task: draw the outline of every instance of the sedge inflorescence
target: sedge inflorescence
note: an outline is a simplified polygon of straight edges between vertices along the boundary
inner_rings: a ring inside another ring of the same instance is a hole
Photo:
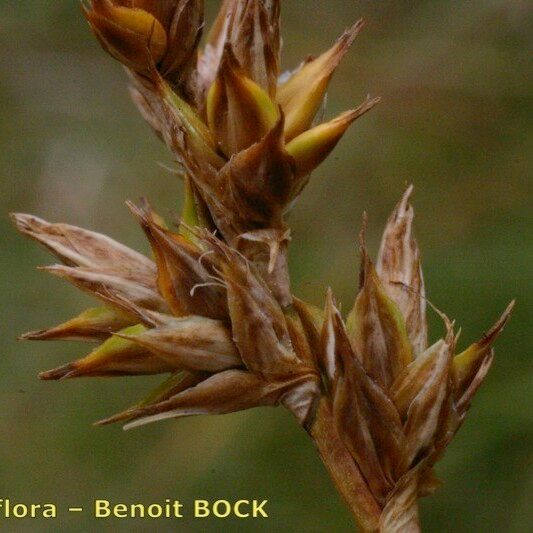
[[[352,309],[344,319],[330,290],[323,310],[296,298],[291,291],[286,257],[291,234],[285,216],[304,189],[313,170],[326,158],[352,123],[380,101],[376,97],[322,124],[316,121],[335,69],[362,27],[361,20],[347,30],[328,51],[306,60],[295,70],[280,77],[280,0],[226,0],[202,45],[203,11],[202,0],[93,0],[84,5],[84,14],[103,48],[126,67],[133,101],[183,169],[185,200],[180,227],[172,230],[147,202],[127,203],[153,249],[149,258],[101,234],[66,224],[50,223],[32,215],[13,214],[17,229],[46,246],[62,263],[44,268],[97,298],[101,304],[58,326],[22,335],[26,340],[70,339],[101,342],[88,356],[39,375],[46,380],[93,376],[168,374],[167,379],[140,403],[101,422],[125,421],[128,428],[163,419],[202,414],[223,414],[259,406],[284,405],[315,441],[336,485],[364,531],[417,531],[417,499],[439,485],[432,468],[458,429],[493,360],[492,344],[510,316],[512,303],[495,325],[478,341],[457,355],[455,325],[444,316],[445,336],[428,347],[425,291],[418,246],[413,233],[412,187],[408,188],[387,222],[376,264],[370,259],[362,232],[359,290]]]

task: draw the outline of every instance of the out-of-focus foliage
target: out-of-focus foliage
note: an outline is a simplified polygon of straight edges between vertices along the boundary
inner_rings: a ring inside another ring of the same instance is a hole
[[[464,326],[460,342],[464,347],[490,325],[512,297],[519,299],[513,318],[497,346],[495,363],[467,421],[438,470],[445,483],[437,495],[422,502],[422,523],[430,532],[525,531],[532,522],[533,478],[529,463],[533,430],[529,408],[533,395],[530,330],[533,252],[531,207],[532,101],[531,41],[533,18],[526,1],[478,0],[459,2],[413,1],[292,0],[284,3],[284,34],[292,36],[285,51],[285,68],[293,68],[310,49],[319,54],[350,22],[363,15],[368,24],[336,75],[325,114],[331,118],[369,93],[382,95],[383,103],[350,131],[328,162],[319,168],[293,212],[292,270],[295,293],[321,305],[328,283],[348,309],[357,285],[357,234],[363,209],[369,212],[369,245],[374,248],[387,216],[408,181],[415,183],[416,230],[423,253],[427,286],[434,302]],[[179,524],[185,531],[324,531],[350,531],[351,521],[305,435],[283,410],[266,409],[215,418],[187,419],[124,433],[117,427],[92,429],[90,423],[139,397],[139,380],[40,384],[35,374],[79,356],[77,344],[15,343],[17,333],[52,325],[75,314],[91,303],[76,291],[34,270],[34,265],[48,261],[47,254],[20,237],[9,224],[7,211],[17,210],[96,229],[145,250],[144,240],[122,202],[145,194],[163,214],[177,213],[183,186],[166,168],[173,162],[136,113],[127,96],[124,75],[93,40],[75,1],[0,0],[0,161],[2,348],[0,363],[0,494],[13,500],[87,506],[95,497],[131,502],[179,498],[190,504],[194,498],[269,498],[271,518],[263,522],[182,520]],[[77,531],[95,526],[88,513],[62,518],[61,531]],[[97,524],[100,530],[124,531],[147,524],[112,521]],[[32,531],[57,531],[58,522],[31,523]],[[157,531],[176,530],[173,521],[156,522]],[[29,522],[10,523],[10,530],[27,531]],[[432,338],[443,332],[436,318]],[[206,0],[210,14],[218,2]]]

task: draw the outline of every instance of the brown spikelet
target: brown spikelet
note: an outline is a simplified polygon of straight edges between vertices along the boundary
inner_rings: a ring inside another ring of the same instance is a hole
[[[383,388],[388,389],[399,374],[412,360],[412,348],[408,339],[403,318],[396,306],[386,295],[376,271],[369,258],[363,242],[362,247],[361,287],[351,314],[349,335],[354,351],[361,359],[370,376],[380,383]]]
[[[278,89],[277,98],[287,118],[286,134],[289,141],[306,130],[312,123],[321,105],[329,83],[335,70],[353,42],[355,38],[363,26],[363,21],[359,20],[341,36],[332,48],[316,58],[305,63],[284,83]]]
[[[109,337],[113,332],[135,324],[136,322],[133,316],[125,312],[108,307],[100,307],[86,310],[79,315],[57,326],[47,329],[27,333],[20,336],[20,340],[59,340],[96,341],[103,340]]]
[[[134,335],[115,333],[118,337],[126,339],[151,352],[173,367],[193,371],[218,372],[230,368],[242,366],[242,361],[228,331],[222,323],[203,317],[191,317],[176,319],[167,325],[146,330]]]
[[[413,234],[413,225],[414,213],[409,201],[414,186],[409,186],[401,200],[394,210],[388,221],[383,237],[376,267],[377,272],[387,292],[405,318],[407,333],[414,349],[415,354],[420,354],[427,348],[427,328],[425,315],[426,311],[425,290],[419,249]]]

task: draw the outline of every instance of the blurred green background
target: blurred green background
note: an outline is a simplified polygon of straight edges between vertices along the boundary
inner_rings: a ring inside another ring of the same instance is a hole
[[[533,379],[530,336],[533,264],[531,174],[532,135],[531,52],[533,21],[526,0],[414,1],[291,0],[284,2],[285,68],[294,67],[303,56],[324,50],[350,22],[363,15],[368,23],[336,75],[329,96],[327,117],[359,103],[367,93],[383,96],[383,103],[351,129],[330,159],[316,173],[292,215],[293,239],[291,259],[295,293],[321,306],[326,285],[331,285],[345,309],[351,305],[357,284],[357,235],[363,210],[369,213],[369,245],[375,253],[384,222],[407,182],[415,183],[416,230],[422,248],[429,298],[463,327],[462,346],[477,338],[496,319],[512,297],[519,298],[514,317],[497,345],[496,362],[464,426],[437,470],[445,483],[439,492],[421,503],[422,522],[427,532],[526,532],[533,523],[532,419]],[[102,231],[138,249],[147,250],[142,234],[124,206],[125,199],[147,195],[163,215],[177,211],[181,201],[181,183],[157,163],[171,164],[171,159],[130,105],[121,68],[101,51],[86,26],[76,1],[0,0],[0,177],[1,290],[0,427],[0,499],[88,506],[95,497],[122,502],[154,501],[176,497],[189,504],[195,498],[269,498],[269,521],[93,521],[88,512],[48,522],[0,522],[1,531],[351,531],[351,521],[306,436],[283,410],[264,409],[230,415],[171,421],[124,433],[120,427],[91,428],[91,422],[133,403],[159,379],[146,378],[40,383],[35,374],[84,354],[85,346],[71,343],[16,343],[16,334],[55,324],[77,313],[92,301],[67,285],[34,269],[52,260],[41,248],[16,234],[6,217],[9,211],[26,211]],[[433,337],[442,334],[441,324],[432,315]],[[207,0],[211,16],[218,2]]]

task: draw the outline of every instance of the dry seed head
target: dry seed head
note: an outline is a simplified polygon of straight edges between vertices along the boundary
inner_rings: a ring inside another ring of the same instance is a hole
[[[238,0],[225,2],[197,63],[182,70],[179,85],[168,77],[158,61],[153,58],[141,69],[131,67],[132,93],[135,101],[144,117],[168,145],[189,176],[195,187],[198,203],[204,205],[214,224],[228,241],[250,230],[282,228],[281,216],[301,192],[310,174],[327,156],[352,122],[378,102],[370,98],[360,107],[306,133],[324,97],[327,86],[335,69],[362,26],[361,21],[346,32],[332,49],[308,63],[282,84],[278,83],[280,42],[279,27],[279,1]],[[144,7],[168,29],[155,3],[143,3]],[[183,14],[195,2],[176,2],[176,13]],[[248,178],[259,172],[261,176],[254,182],[263,184],[260,189],[248,187]],[[250,155],[262,167],[259,171],[251,169]],[[234,190],[227,190],[228,170],[234,175],[230,179]],[[254,206],[253,210],[243,208],[243,188],[248,205]],[[247,179],[235,180],[235,175],[244,175]],[[314,78],[320,80],[318,89]],[[277,143],[270,142],[276,135]]]
[[[101,422],[127,421],[127,427],[196,414],[221,414],[266,405],[287,407],[315,441],[336,485],[365,531],[417,531],[417,499],[439,486],[432,468],[459,428],[493,360],[493,343],[509,319],[513,303],[483,338],[456,356],[454,325],[442,314],[446,331],[444,338],[427,348],[426,297],[419,250],[413,232],[412,186],[408,188],[387,222],[375,268],[361,238],[360,290],[346,322],[328,290],[324,312],[292,296],[286,255],[291,236],[284,216],[308,182],[309,175],[330,153],[350,125],[379,101],[369,97],[359,108],[312,127],[334,71],[362,26],[361,20],[346,32],[328,52],[306,62],[280,84],[279,0],[225,0],[202,51],[198,47],[203,24],[203,2],[195,0],[91,0],[84,12],[102,46],[128,68],[133,99],[145,119],[172,151],[185,176],[185,204],[179,230],[173,232],[145,201],[140,207],[128,202],[152,249],[153,260],[100,234],[65,224],[52,224],[31,215],[15,214],[13,220],[18,230],[47,247],[63,264],[43,268],[103,301],[103,306],[86,311],[59,326],[21,336],[31,340],[70,339],[102,342],[88,356],[40,375],[42,379],[167,373],[171,375],[141,402]]]

